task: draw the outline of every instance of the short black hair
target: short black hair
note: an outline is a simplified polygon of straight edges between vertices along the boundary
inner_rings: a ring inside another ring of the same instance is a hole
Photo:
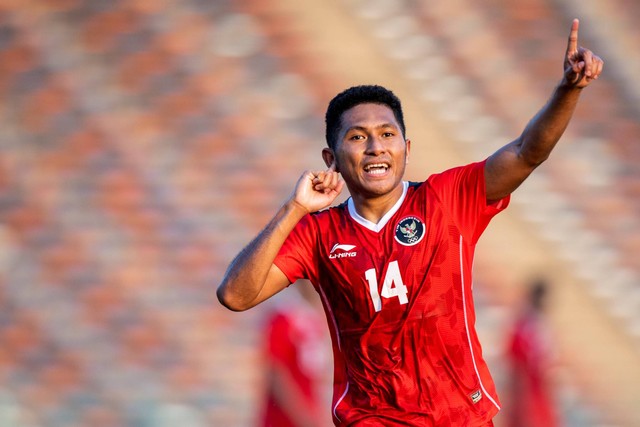
[[[327,109],[325,117],[326,129],[326,140],[327,144],[331,149],[335,149],[341,124],[341,119],[344,112],[358,105],[366,103],[370,103],[386,105],[392,110],[394,115],[400,126],[403,137],[405,136],[406,132],[402,108],[399,98],[390,90],[378,85],[359,85],[347,89],[335,96],[330,102]]]

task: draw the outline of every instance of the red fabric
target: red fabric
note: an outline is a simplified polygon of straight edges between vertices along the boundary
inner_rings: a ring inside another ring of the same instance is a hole
[[[471,275],[475,244],[492,217],[508,205],[508,197],[495,205],[487,206],[484,185],[484,162],[454,169],[432,176],[425,182],[408,186],[404,197],[378,225],[371,224],[357,215],[349,203],[305,217],[289,236],[275,262],[292,282],[300,278],[310,278],[322,296],[332,336],[335,362],[333,411],[335,425],[399,426],[412,425],[451,425],[484,426],[499,410],[499,402],[476,334]]]
[[[549,364],[548,359],[549,345],[540,320],[535,313],[529,313],[517,321],[510,343],[508,354],[512,364],[510,399],[511,403],[508,413],[508,426],[513,427],[556,427],[558,423],[552,397],[546,377]]]
[[[294,306],[288,307],[281,306],[268,318],[266,350],[267,362],[271,368],[270,375],[275,374],[272,369],[282,369],[292,380],[295,388],[295,392],[303,401],[305,406],[296,409],[307,413],[318,414],[327,409],[320,407],[321,400],[318,394],[318,384],[321,371],[326,369],[325,350],[325,323],[322,315],[307,307]],[[265,427],[295,427],[294,423],[276,400],[272,389],[268,387],[261,425]]]

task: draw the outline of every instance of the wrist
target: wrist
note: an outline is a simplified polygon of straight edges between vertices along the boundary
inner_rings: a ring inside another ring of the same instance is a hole
[[[561,80],[557,87],[558,91],[567,91],[565,92],[575,91],[576,93],[580,93],[584,87],[585,86],[579,86],[578,87],[577,82],[570,82],[565,75]]]
[[[302,204],[293,198],[292,197],[285,205],[285,209],[289,212],[296,214],[297,214],[301,217],[305,216],[307,214],[311,211]]]

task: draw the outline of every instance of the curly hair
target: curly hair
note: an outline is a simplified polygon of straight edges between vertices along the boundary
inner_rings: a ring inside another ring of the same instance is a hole
[[[348,88],[334,97],[330,102],[327,109],[325,117],[326,129],[326,140],[327,144],[331,149],[335,149],[337,142],[343,113],[348,110],[358,105],[365,103],[372,103],[386,105],[391,109],[400,127],[403,137],[406,133],[406,131],[401,103],[398,97],[391,91],[379,85],[361,85]]]

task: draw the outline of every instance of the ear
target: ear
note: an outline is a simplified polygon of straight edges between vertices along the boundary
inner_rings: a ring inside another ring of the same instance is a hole
[[[408,164],[409,162],[410,153],[411,141],[408,139],[405,140],[406,144],[406,149],[405,164]]]
[[[331,148],[325,147],[322,151],[322,156],[326,166],[329,167],[336,161],[336,157],[334,152]],[[335,171],[339,172],[339,170],[336,163],[335,167]]]

